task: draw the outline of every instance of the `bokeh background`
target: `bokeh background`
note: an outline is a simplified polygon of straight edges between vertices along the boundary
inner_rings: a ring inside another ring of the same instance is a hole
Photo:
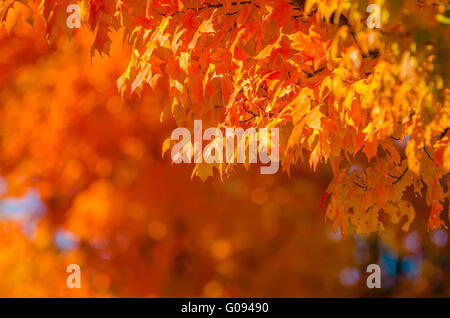
[[[160,114],[166,102],[163,94],[135,96],[121,100],[115,82],[125,68],[130,55],[130,48],[122,42],[122,32],[114,33],[110,57],[90,56],[91,33],[82,28],[70,41],[63,37],[50,46],[45,39],[43,21],[24,10],[14,10],[0,35],[0,297],[342,297],[403,296],[450,297],[450,251],[447,230],[426,232],[426,218],[429,210],[422,201],[413,201],[417,214],[409,232],[402,232],[399,226],[391,225],[381,234],[343,236],[326,222],[321,200],[332,175],[328,166],[322,166],[313,174],[307,164],[298,164],[289,177],[283,173],[261,176],[256,166],[250,169],[238,168],[232,176],[222,181],[217,175],[203,183],[197,178],[191,179],[192,165],[171,165],[169,158],[161,156],[162,144],[176,125],[170,119],[160,120]],[[382,289],[371,290],[366,287],[366,266],[372,263],[380,264],[382,271]],[[69,289],[66,285],[66,266],[79,263],[81,270],[81,289]]]

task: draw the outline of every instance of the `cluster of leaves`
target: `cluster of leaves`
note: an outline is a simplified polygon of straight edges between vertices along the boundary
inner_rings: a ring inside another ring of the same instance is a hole
[[[280,129],[280,150],[283,169],[289,173],[291,165],[307,156],[313,170],[320,163],[330,163],[335,177],[327,189],[327,218],[344,233],[354,229],[358,234],[383,230],[383,222],[388,219],[395,223],[402,221],[404,230],[408,229],[416,213],[404,194],[411,188],[416,195],[424,196],[431,209],[427,227],[432,230],[446,225],[441,218],[448,196],[450,161],[450,89],[449,64],[446,58],[450,29],[445,21],[447,1],[375,1],[381,8],[381,29],[367,28],[367,3],[360,1],[272,0],[224,1],[173,0],[151,1],[125,0],[120,1],[84,0],[82,19],[94,33],[91,52],[108,53],[110,45],[108,34],[112,28],[124,28],[124,38],[133,46],[127,69],[117,81],[121,95],[141,94],[144,90],[154,94],[166,93],[169,100],[160,118],[171,114],[179,126],[192,127],[193,119],[202,119],[208,127],[276,127]],[[65,25],[67,0],[43,0],[39,10],[46,20],[48,40],[54,41],[58,34],[70,32]],[[203,178],[213,175],[213,166],[201,162],[193,172]],[[18,1],[8,0],[0,8],[0,16],[4,20],[8,10]],[[215,165],[221,175],[232,171],[232,164]],[[20,0],[24,5],[32,1]]]
[[[101,297],[106,296],[137,297],[296,296],[334,296],[343,286],[337,278],[341,269],[352,264],[353,242],[349,240],[337,242],[328,239],[329,226],[323,225],[323,216],[317,213],[321,194],[330,178],[326,173],[312,174],[307,167],[296,167],[296,178],[289,179],[283,174],[262,177],[255,171],[232,176],[224,184],[218,178],[203,184],[199,179],[189,180],[191,166],[172,167],[161,156],[161,143],[175,126],[173,122],[160,124],[161,105],[167,103],[167,92],[120,99],[115,81],[127,66],[130,47],[122,44],[123,32],[111,32],[110,58],[95,55],[90,61],[91,33],[87,28],[79,30],[70,41],[61,36],[50,48],[43,36],[47,27],[42,18],[18,5],[5,21],[12,34],[0,29],[0,235],[0,271],[4,274],[0,282],[0,297]],[[68,264],[78,264],[81,268],[81,289],[69,289],[66,285]],[[36,194],[31,202],[23,199],[31,188]],[[358,295],[359,288],[344,290],[346,296]],[[325,256],[333,260],[333,267],[322,261]],[[24,21],[34,21],[33,28]],[[37,205],[41,212],[32,213]],[[277,275],[266,275],[271,270]]]

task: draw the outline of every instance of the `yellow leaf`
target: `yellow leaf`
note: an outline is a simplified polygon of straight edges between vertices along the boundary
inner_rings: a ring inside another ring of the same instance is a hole
[[[191,177],[192,179],[195,175],[197,176],[201,179],[202,183],[206,181],[208,177],[212,177],[213,175],[213,164],[201,163],[198,164],[196,164],[196,166],[193,171]]]
[[[172,143],[172,141],[170,137],[169,137],[165,139],[163,143],[162,152],[162,156],[163,158],[166,151],[167,153],[167,150],[171,147]]]

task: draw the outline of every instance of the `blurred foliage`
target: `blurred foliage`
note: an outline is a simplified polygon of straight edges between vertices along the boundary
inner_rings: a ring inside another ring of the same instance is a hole
[[[374,235],[342,235],[326,223],[321,199],[332,177],[331,167],[322,166],[314,173],[300,164],[292,168],[291,177],[285,175],[261,176],[258,169],[236,168],[236,173],[223,182],[214,177],[203,183],[196,178],[191,180],[192,165],[172,166],[168,158],[161,158],[161,146],[176,124],[173,118],[160,123],[160,114],[169,101],[162,94],[150,94],[144,90],[141,95],[121,98],[117,90],[116,80],[127,66],[131,48],[122,42],[123,29],[111,33],[110,57],[90,56],[93,34],[81,28],[72,39],[59,38],[49,45],[44,37],[46,26],[41,19],[20,6],[8,14],[7,28],[0,30],[0,145],[0,254],[0,296],[9,297],[171,297],[200,296],[213,297],[430,296],[450,296],[450,254],[447,231],[426,232],[427,213],[418,213],[409,233],[399,232],[398,227],[387,226],[385,233]],[[365,268],[369,263],[380,263],[383,273],[382,290],[367,290]],[[82,289],[66,288],[66,266],[73,263],[81,265]],[[418,211],[427,211],[427,206],[410,191],[406,195]]]

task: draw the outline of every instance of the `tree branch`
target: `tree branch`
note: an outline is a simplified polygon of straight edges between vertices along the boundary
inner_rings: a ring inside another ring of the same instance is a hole
[[[367,186],[365,186],[361,185],[354,181],[353,180],[353,184],[354,184],[365,191],[367,191],[368,187],[367,189]]]
[[[429,153],[428,152],[424,144],[423,148],[428,157],[432,162],[433,160],[433,159]]]
[[[397,177],[392,175],[388,173],[388,176],[394,179],[397,179],[391,183],[393,184],[391,185],[394,185],[400,181],[406,173],[407,172],[409,168],[407,166],[400,176]]]

